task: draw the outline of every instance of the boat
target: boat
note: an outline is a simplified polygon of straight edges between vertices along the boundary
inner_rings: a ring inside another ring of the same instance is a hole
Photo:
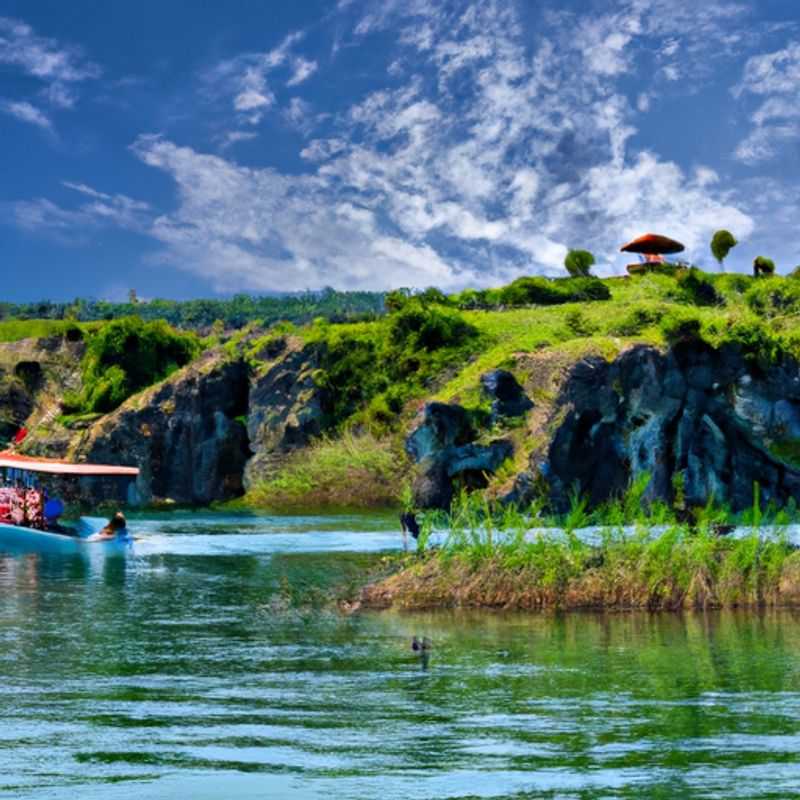
[[[133,539],[124,524],[113,538],[95,537],[108,523],[107,519],[92,517],[81,517],[72,525],[61,525],[58,520],[64,505],[55,498],[45,501],[45,493],[34,487],[48,476],[67,477],[118,477],[134,480],[139,473],[138,467],[85,463],[73,463],[55,459],[24,456],[11,451],[1,451],[0,456],[0,550],[7,552],[38,550],[58,552],[81,552],[87,549],[124,550],[131,546]],[[33,507],[28,507],[29,497],[33,497]]]

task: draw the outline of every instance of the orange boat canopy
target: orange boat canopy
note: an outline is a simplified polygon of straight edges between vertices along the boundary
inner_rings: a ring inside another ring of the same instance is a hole
[[[139,474],[139,468],[132,467],[83,463],[75,464],[47,458],[33,458],[5,451],[0,453],[0,468],[16,469],[31,472],[83,476],[129,476],[134,477]]]

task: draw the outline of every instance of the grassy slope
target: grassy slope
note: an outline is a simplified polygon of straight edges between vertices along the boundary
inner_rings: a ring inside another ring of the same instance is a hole
[[[255,504],[288,508],[307,503],[310,497],[301,491],[302,487],[321,486],[320,497],[335,493],[337,505],[373,507],[382,503],[399,504],[411,469],[402,458],[402,437],[423,399],[459,402],[470,408],[482,405],[479,378],[487,370],[500,367],[516,370],[518,354],[540,353],[567,365],[590,353],[613,359],[625,348],[640,343],[664,347],[669,320],[696,319],[708,341],[719,343],[732,329],[763,330],[792,338],[798,323],[792,314],[770,318],[756,315],[748,305],[743,294],[754,286],[767,286],[742,276],[725,275],[709,276],[725,302],[722,306],[696,306],[682,293],[674,277],[652,274],[636,278],[615,278],[605,281],[611,292],[611,300],[482,311],[465,311],[462,316],[481,332],[470,356],[446,362],[425,386],[410,393],[394,430],[379,429],[364,441],[364,458],[355,456],[351,436],[326,441],[323,449],[313,449],[293,459],[275,481],[247,499]],[[332,331],[366,337],[384,335],[386,320],[376,322],[329,326],[326,333],[311,326],[297,331],[307,342],[316,340]],[[524,428],[503,432],[516,440],[518,461],[498,476],[502,482],[523,465],[531,445],[529,432]],[[775,286],[800,287],[800,281],[778,278],[773,280]],[[398,454],[391,467],[377,452]],[[358,483],[345,480],[348,473],[360,475]],[[374,497],[364,483],[376,487]],[[339,463],[338,473],[330,465]],[[552,399],[535,397],[537,401]],[[345,481],[334,490],[333,485]],[[353,487],[349,497],[347,486]]]

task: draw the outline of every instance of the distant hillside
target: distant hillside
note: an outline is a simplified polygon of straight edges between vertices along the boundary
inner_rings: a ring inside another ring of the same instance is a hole
[[[0,320],[71,320],[79,322],[94,322],[137,316],[146,321],[163,320],[176,327],[188,330],[206,330],[217,324],[228,330],[240,328],[250,323],[268,326],[280,320],[303,324],[321,316],[331,321],[343,321],[373,317],[384,312],[384,292],[341,292],[330,288],[319,291],[311,291],[300,294],[270,296],[236,295],[228,299],[203,299],[180,301],[158,299],[120,303],[91,299],[77,299],[71,302],[58,302],[46,301],[20,304],[0,303]]]

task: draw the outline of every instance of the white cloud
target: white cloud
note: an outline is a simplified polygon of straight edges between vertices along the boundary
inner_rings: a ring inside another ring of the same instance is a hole
[[[64,181],[63,186],[87,198],[83,203],[70,207],[61,206],[45,198],[14,203],[12,209],[15,223],[22,229],[39,234],[48,234],[65,243],[78,243],[86,241],[89,234],[102,228],[118,227],[143,233],[147,233],[152,215],[150,205],[121,194],[111,195],[97,190],[83,183]]]
[[[133,216],[139,229],[160,242],[159,259],[210,279],[221,291],[299,289],[322,286],[358,287],[495,285],[529,273],[560,274],[567,247],[586,247],[596,252],[605,273],[621,269],[626,261],[616,255],[620,243],[634,234],[653,229],[681,238],[690,248],[699,247],[720,224],[745,237],[754,225],[712,170],[701,164],[690,174],[653,153],[633,150],[635,111],[625,92],[639,52],[648,51],[659,70],[680,49],[681,64],[689,71],[700,57],[693,25],[711,42],[722,41],[729,19],[717,5],[699,7],[680,0],[626,0],[623,11],[582,17],[558,11],[532,41],[510,2],[486,0],[448,5],[393,0],[359,18],[350,34],[359,40],[378,31],[395,39],[392,47],[382,38],[387,64],[403,63],[385,83],[323,121],[297,89],[289,100],[282,88],[300,74],[298,46],[302,38],[294,34],[270,52],[240,56],[217,66],[210,80],[231,104],[240,125],[254,124],[272,107],[311,140],[299,146],[305,171],[284,173],[272,168],[247,166],[156,136],[139,136],[132,148],[138,159],[171,177],[177,192],[176,207],[158,217],[143,209]],[[27,212],[61,224],[66,218],[40,204]],[[222,149],[253,134],[238,127],[224,136]],[[114,209],[108,197],[91,199]],[[82,209],[97,221],[98,210]],[[675,28],[676,14],[685,27]]]
[[[0,101],[0,111],[15,117],[19,120],[36,126],[48,131],[52,131],[52,123],[48,116],[39,109],[26,101]]]
[[[277,47],[265,52],[244,54],[220,63],[206,75],[206,81],[213,91],[232,97],[233,109],[238,113],[240,123],[254,125],[261,122],[267,110],[276,104],[276,95],[268,79],[271,74],[282,68],[290,68],[290,75],[284,80],[285,86],[292,87],[305,82],[317,69],[317,62],[292,53],[292,49],[303,39],[304,32],[296,31],[286,36]]]
[[[316,61],[306,59],[302,57],[294,58],[293,65],[293,73],[291,77],[287,82],[286,86],[295,86],[301,84],[317,71],[318,65]]]
[[[0,16],[0,64],[15,68],[45,85],[39,93],[41,100],[56,108],[67,109],[74,107],[78,97],[76,84],[99,77],[101,70],[97,65],[86,59],[79,48],[64,45],[53,39],[37,35],[31,26],[19,20]],[[43,113],[34,114],[29,111],[34,106],[27,100],[18,100],[13,103],[18,107],[18,114],[6,106],[6,110],[24,120],[41,127],[51,128],[52,124]]]
[[[748,135],[740,141],[734,153],[734,157],[745,164],[754,165],[777,156],[785,143],[800,140],[800,42],[791,42],[784,48],[774,52],[753,56],[746,61],[741,80],[731,91],[738,100],[751,95],[766,98],[750,117],[752,125]]]

